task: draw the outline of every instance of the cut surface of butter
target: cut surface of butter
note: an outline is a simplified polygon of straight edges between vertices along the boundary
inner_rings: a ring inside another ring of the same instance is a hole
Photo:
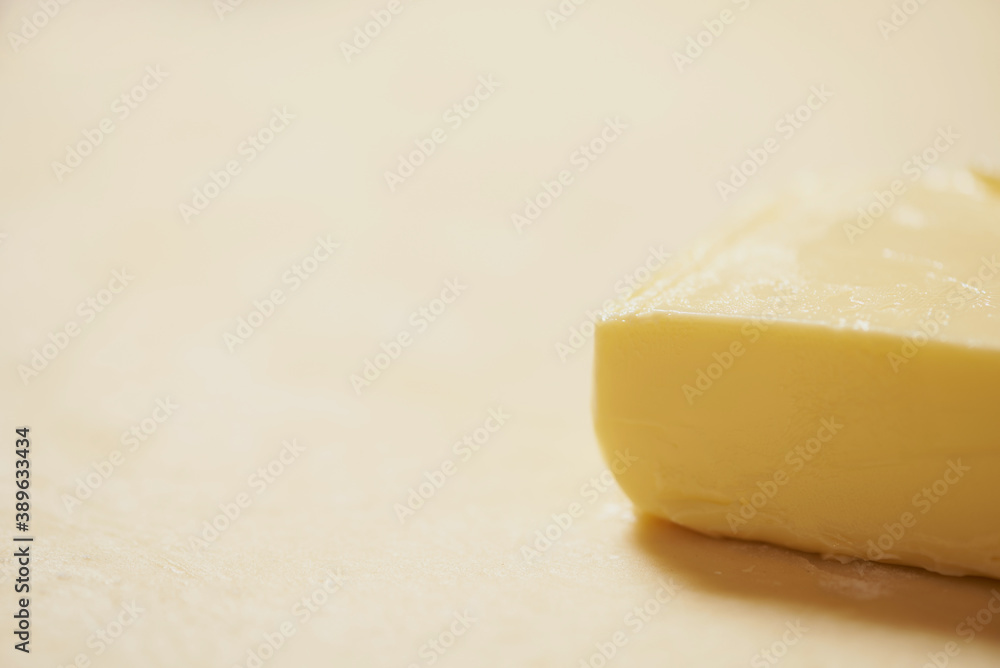
[[[690,248],[627,300],[604,313],[595,334],[595,426],[606,458],[627,449],[638,461],[615,475],[638,508],[703,533],[768,542],[813,552],[917,566],[946,574],[1000,576],[1000,188],[995,179],[967,171],[907,185],[882,205],[876,193],[846,210],[792,197]]]

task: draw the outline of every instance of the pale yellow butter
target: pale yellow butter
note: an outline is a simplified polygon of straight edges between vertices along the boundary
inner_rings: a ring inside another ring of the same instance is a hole
[[[792,198],[692,248],[621,305],[606,312],[595,336],[595,425],[606,457],[627,449],[639,460],[617,478],[639,508],[704,533],[764,541],[804,550],[919,566],[942,573],[1000,576],[1000,192],[996,180],[968,171],[919,185],[909,183],[880,214],[875,195],[846,211]]]

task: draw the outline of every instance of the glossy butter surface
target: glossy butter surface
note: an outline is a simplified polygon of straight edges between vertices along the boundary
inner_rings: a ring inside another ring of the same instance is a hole
[[[704,533],[765,541],[814,552],[913,565],[944,573],[1000,576],[1000,394],[1000,192],[994,179],[972,172],[933,176],[909,188],[878,216],[860,217],[858,207],[877,212],[875,193],[832,205],[812,198],[790,198],[695,246],[627,301],[607,312],[596,333],[595,424],[606,456],[629,447],[639,462],[617,476],[623,488],[640,508]]]

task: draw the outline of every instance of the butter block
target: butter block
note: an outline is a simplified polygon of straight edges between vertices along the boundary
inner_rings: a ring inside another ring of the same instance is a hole
[[[706,534],[762,541],[817,553],[917,566],[944,574],[1000,576],[1000,183],[987,175],[963,171],[905,185],[879,205],[879,190],[846,206],[792,196],[693,246],[627,299],[604,313],[595,333],[594,422],[605,458],[626,450],[639,459],[616,477],[637,508]]]

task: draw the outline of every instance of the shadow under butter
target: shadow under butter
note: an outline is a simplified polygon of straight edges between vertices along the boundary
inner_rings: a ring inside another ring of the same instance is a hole
[[[962,648],[970,644],[1000,647],[1000,613],[989,612],[988,603],[1000,611],[1000,581],[986,578],[944,576],[921,569],[856,560],[844,563],[813,554],[757,542],[709,537],[649,515],[638,514],[633,538],[642,553],[664,573],[684,580],[688,586],[708,592],[750,599],[777,601],[803,612],[807,610],[893,627],[940,633],[942,642],[954,641]],[[965,621],[972,617],[979,631]],[[974,633],[974,641],[969,640],[970,632]]]

